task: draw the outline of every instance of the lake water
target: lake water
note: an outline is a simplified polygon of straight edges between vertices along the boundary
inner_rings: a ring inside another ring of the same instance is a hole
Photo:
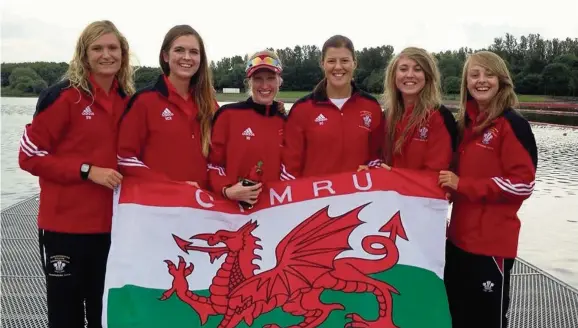
[[[578,129],[544,125],[533,125],[537,140],[539,153],[539,166],[534,194],[523,206],[519,214],[522,221],[519,256],[578,289]],[[25,199],[38,192],[37,179],[18,168],[17,153],[23,126],[31,121],[36,102],[36,98],[1,98],[1,204],[2,208]],[[287,108],[292,104],[286,104]]]

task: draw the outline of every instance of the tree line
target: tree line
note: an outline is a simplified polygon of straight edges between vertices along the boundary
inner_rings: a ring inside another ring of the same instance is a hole
[[[501,37],[495,38],[493,43],[486,48],[474,50],[465,46],[459,49],[433,53],[437,60],[442,78],[442,86],[444,94],[459,94],[462,68],[467,56],[478,50],[490,50],[500,55],[506,62],[513,77],[517,93],[531,95],[578,96],[578,38],[561,40],[557,39],[544,39],[538,34],[531,34],[517,38],[508,33]],[[30,63],[1,63],[1,77],[2,95],[16,95],[37,94],[60,79],[68,67],[67,63],[43,62]],[[310,91],[324,75],[320,67],[321,49],[314,45],[297,45],[292,48],[275,49],[279,55],[284,65],[282,90],[291,91]],[[382,93],[385,67],[394,55],[394,48],[389,45],[356,50],[358,65],[354,78],[357,84],[364,90],[374,93]],[[219,92],[223,88],[239,88],[244,91],[244,69],[248,55],[237,55],[210,62],[210,67],[212,71],[215,87]],[[152,83],[160,73],[160,67],[136,67],[135,82],[138,89]]]

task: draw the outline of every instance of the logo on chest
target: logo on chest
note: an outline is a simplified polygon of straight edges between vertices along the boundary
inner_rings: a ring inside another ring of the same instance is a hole
[[[251,140],[251,138],[255,136],[255,135],[250,127],[249,127],[242,132],[242,136],[246,138],[246,140]]]
[[[361,111],[360,114],[361,121],[361,125],[358,126],[368,130],[370,129],[372,121],[372,113],[367,111]]]
[[[172,120],[172,119],[174,115],[168,108],[165,108],[161,114],[161,115],[164,119],[168,121],[168,120]]]
[[[418,136],[419,140],[423,140],[424,141],[428,139],[428,133],[429,131],[427,127],[421,127],[418,131]]]
[[[319,125],[324,125],[324,123],[328,120],[323,114],[320,114],[315,118],[314,122],[315,122]]]
[[[82,112],[81,114],[85,117],[86,120],[91,120],[93,115],[95,115],[93,111],[91,110],[90,106],[87,106]]]
[[[417,141],[421,141],[424,142],[428,140],[429,132],[429,128],[426,126],[420,126],[414,134],[413,139],[413,140]]]
[[[498,136],[498,130],[495,128],[490,128],[482,134],[481,141],[476,143],[479,146],[492,150],[494,149],[494,145]]]

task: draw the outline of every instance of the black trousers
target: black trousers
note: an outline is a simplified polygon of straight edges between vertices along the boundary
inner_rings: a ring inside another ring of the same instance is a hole
[[[102,320],[101,320],[103,308],[102,301],[107,260],[110,246],[110,234],[73,234],[53,232],[39,229],[39,240],[42,263],[46,278],[48,318],[48,328],[85,328],[85,315],[88,328],[102,328]]]
[[[452,320],[452,328],[459,328],[465,327],[470,328],[507,328],[508,324],[506,315],[509,308],[510,273],[515,260],[474,254],[465,252],[448,241],[446,245],[446,261],[444,278]]]

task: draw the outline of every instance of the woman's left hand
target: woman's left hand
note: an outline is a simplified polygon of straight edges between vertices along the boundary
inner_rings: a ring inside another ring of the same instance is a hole
[[[457,191],[459,181],[459,177],[457,175],[450,171],[440,171],[438,182],[442,188],[449,188],[455,190],[453,191]]]

